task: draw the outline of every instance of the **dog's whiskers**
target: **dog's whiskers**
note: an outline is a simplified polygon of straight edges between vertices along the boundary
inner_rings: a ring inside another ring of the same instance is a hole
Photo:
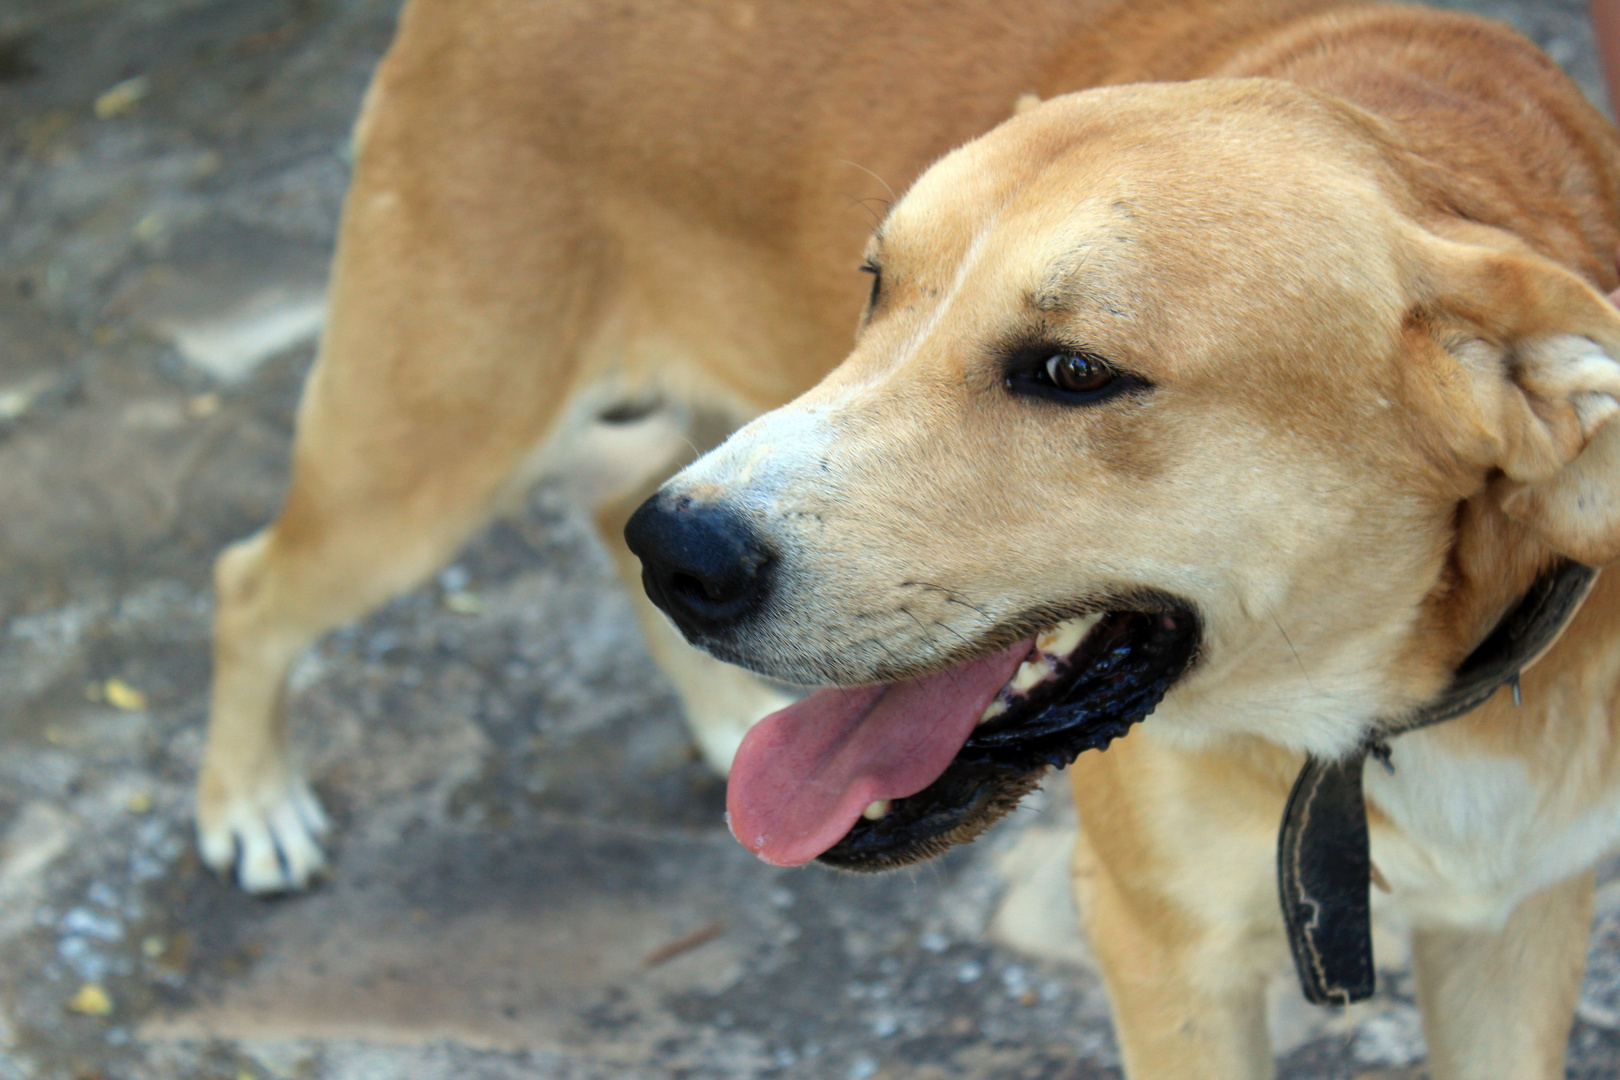
[[[851,166],[867,174],[884,186],[890,197],[889,204],[892,208],[892,202],[899,199],[891,185],[878,174],[862,165],[847,159],[836,159],[839,163]]]
[[[1292,641],[1274,612],[1267,610],[1270,616],[1290,650],[1296,663],[1299,667],[1309,687],[1314,691],[1315,687]]]

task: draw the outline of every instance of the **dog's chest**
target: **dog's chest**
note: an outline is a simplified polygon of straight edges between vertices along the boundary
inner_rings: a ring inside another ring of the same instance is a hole
[[[1584,870],[1620,845],[1620,788],[1592,789],[1572,775],[1536,776],[1525,762],[1510,756],[1456,753],[1425,732],[1417,732],[1396,741],[1392,756],[1393,773],[1371,759],[1365,772],[1368,799],[1395,827],[1375,825],[1372,831],[1372,859],[1393,893],[1392,898],[1416,924],[1487,928],[1500,926],[1524,897]]]

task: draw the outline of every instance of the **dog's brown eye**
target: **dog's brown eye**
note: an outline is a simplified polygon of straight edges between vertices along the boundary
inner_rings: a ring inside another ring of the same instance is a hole
[[[1145,379],[1128,371],[1122,371],[1103,358],[1080,347],[1065,347],[1056,343],[1038,343],[1031,347],[1009,349],[1007,356],[1004,381],[1007,389],[1017,395],[1044,399],[1073,407],[1088,407],[1101,405],[1122,395],[1135,396],[1152,390],[1152,385]]]
[[[1046,375],[1054,387],[1067,393],[1082,394],[1096,393],[1107,387],[1115,378],[1114,372],[1099,358],[1083,354],[1056,354],[1047,359],[1045,366]]]

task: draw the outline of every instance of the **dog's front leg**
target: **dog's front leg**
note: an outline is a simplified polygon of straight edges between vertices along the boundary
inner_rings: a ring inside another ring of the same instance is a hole
[[[653,659],[674,685],[695,743],[710,766],[722,775],[726,774],[748,728],[765,716],[791,704],[798,696],[744,669],[715,658],[687,643],[673,624],[649,599],[641,582],[642,564],[624,543],[624,523],[656,485],[649,485],[645,493],[597,509],[597,524],[629,594]]]
[[[1266,817],[1280,815],[1283,800],[1265,776],[1247,792],[1216,764],[1162,747],[1138,732],[1100,754],[1081,755],[1072,777],[1082,824],[1073,868],[1077,900],[1108,989],[1126,1074],[1132,1080],[1262,1080],[1274,1074],[1264,1011],[1267,975],[1281,963],[1281,928],[1271,876],[1276,825],[1266,828]]]
[[[1553,1080],[1564,1077],[1566,1046],[1585,965],[1593,906],[1593,879],[1590,871],[1547,888],[1523,901],[1499,930],[1419,929],[1413,937],[1418,993],[1429,1050],[1429,1074],[1433,1080]]]

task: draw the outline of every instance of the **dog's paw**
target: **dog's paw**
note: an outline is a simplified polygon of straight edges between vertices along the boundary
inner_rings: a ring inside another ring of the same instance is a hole
[[[258,798],[238,797],[212,808],[199,807],[198,844],[204,863],[223,876],[234,876],[243,890],[260,895],[302,890],[326,869],[326,857],[321,842],[330,829],[326,814],[304,781],[293,780],[276,790],[262,792]]]

